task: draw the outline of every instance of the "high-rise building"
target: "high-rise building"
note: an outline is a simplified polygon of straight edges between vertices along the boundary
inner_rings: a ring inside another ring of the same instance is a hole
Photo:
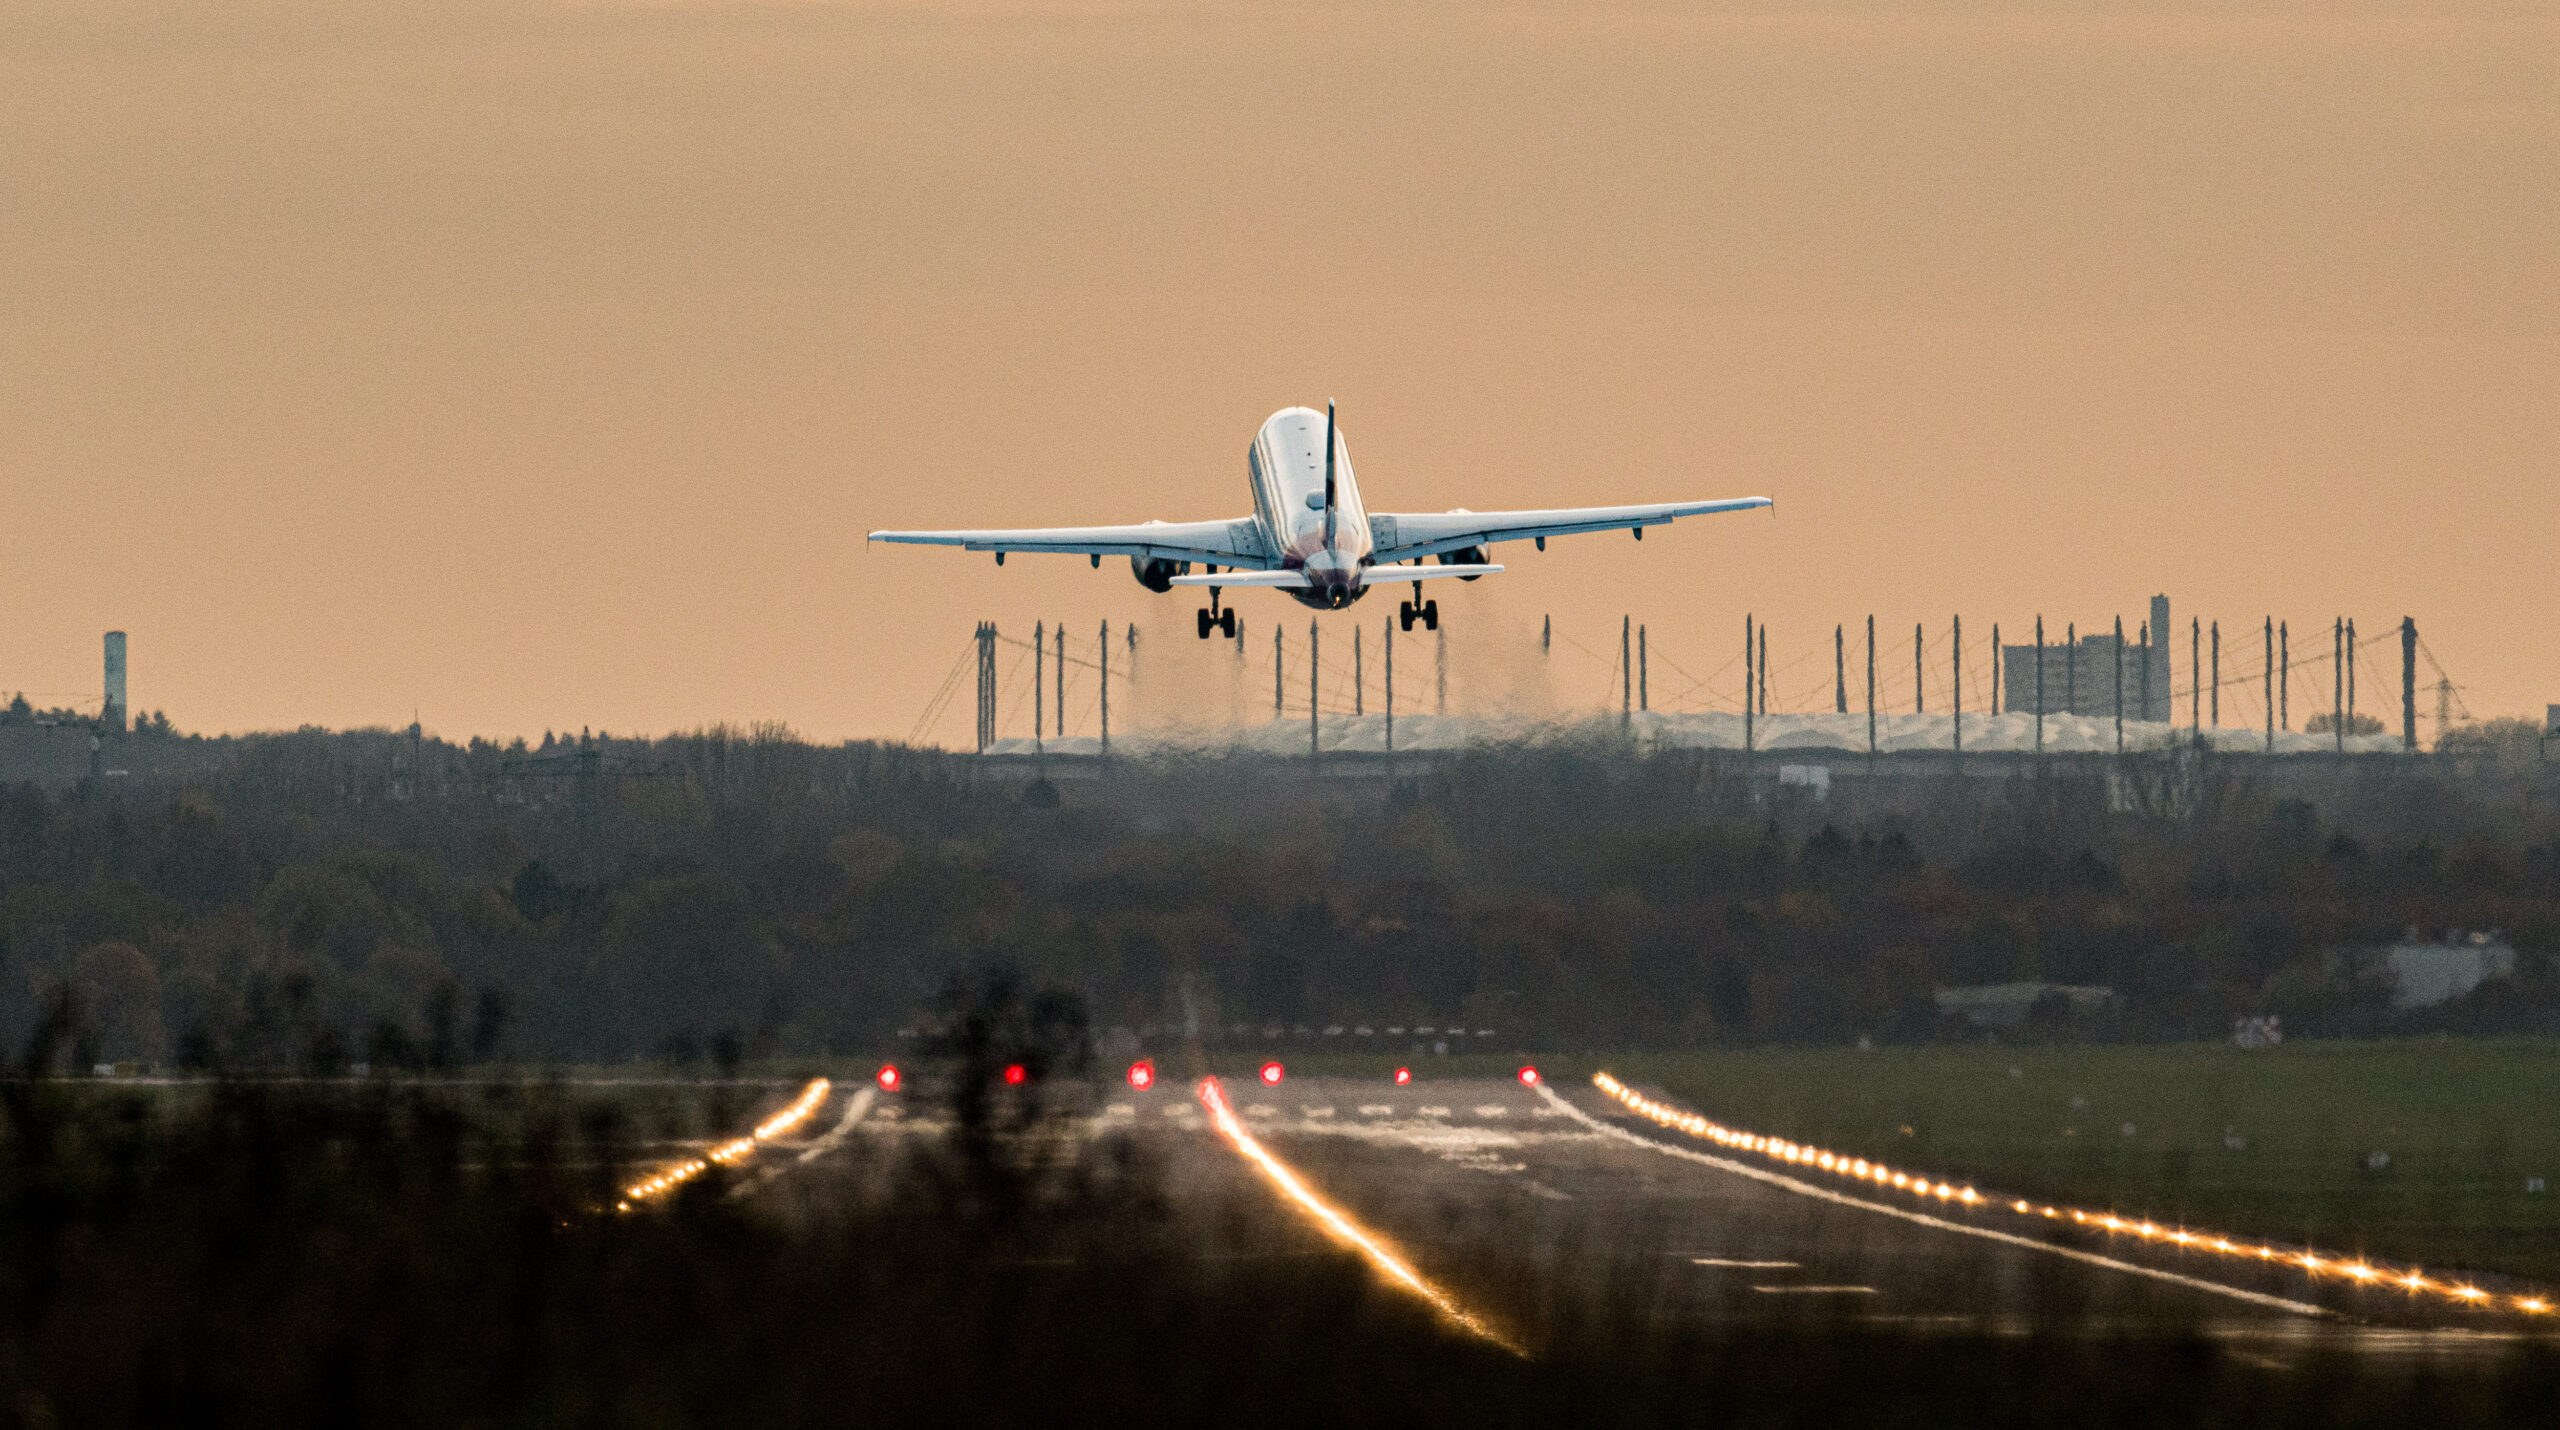
[[[2043,678],[2042,713],[2111,718],[2119,713],[2118,693],[2121,689],[2121,714],[2127,719],[2171,720],[2174,706],[2169,642],[2170,602],[2164,594],[2150,600],[2150,625],[2120,642],[2112,630],[2078,637],[2076,643],[2053,640],[2040,649]],[[2020,713],[2037,713],[2039,648],[2030,644],[2003,646],[2003,709]]]
[[[2037,671],[2040,655],[2043,672],[2041,713],[2110,717],[2117,713],[2117,672],[2122,672],[2123,712],[2127,718],[2139,718],[2140,645],[2133,642],[2120,643],[2112,632],[2080,637],[2076,643],[2053,641],[2040,648],[2032,644],[2003,647],[2003,710],[2032,714],[2039,710]]]

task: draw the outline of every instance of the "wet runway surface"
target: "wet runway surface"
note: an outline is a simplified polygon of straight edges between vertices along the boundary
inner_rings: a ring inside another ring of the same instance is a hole
[[[2431,1357],[2501,1353],[2524,1328],[2370,1287],[2060,1227],[1991,1207],[1900,1197],[1730,1154],[1635,1118],[1590,1087],[1531,1088],[1512,1081],[1385,1082],[1295,1077],[1274,1088],[1237,1080],[1225,1084],[1245,1127],[1334,1205],[1396,1246],[1423,1273],[1496,1321],[1526,1326],[1565,1303],[1696,1322],[1829,1319],[1965,1333],[2106,1335],[2195,1330],[2240,1352],[2286,1362],[2314,1349]],[[1096,1133],[1125,1135],[1163,1165],[1176,1196],[1216,1197],[1290,1216],[1206,1120],[1191,1083],[1169,1078],[1150,1089],[1111,1088],[1091,1124]],[[852,1131],[925,1130],[887,1099]]]

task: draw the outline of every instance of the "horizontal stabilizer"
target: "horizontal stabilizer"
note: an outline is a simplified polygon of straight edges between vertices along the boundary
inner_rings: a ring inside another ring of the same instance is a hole
[[[1276,570],[1236,570],[1211,575],[1197,574],[1170,577],[1172,586],[1234,588],[1241,587],[1306,588],[1310,584],[1303,570],[1280,569]]]
[[[1374,565],[1363,570],[1364,585],[1382,585],[1413,581],[1453,578],[1466,579],[1503,572],[1506,568],[1500,564],[1480,564],[1420,565]]]

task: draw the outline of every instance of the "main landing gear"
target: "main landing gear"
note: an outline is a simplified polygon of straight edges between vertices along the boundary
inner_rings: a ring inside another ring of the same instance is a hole
[[[1418,618],[1427,630],[1437,631],[1439,617],[1436,600],[1426,602],[1421,599],[1421,583],[1417,581],[1414,585],[1414,599],[1400,603],[1399,618],[1401,629],[1409,634]]]
[[[1220,589],[1213,586],[1210,590],[1211,606],[1197,612],[1197,637],[1206,641],[1214,630],[1224,638],[1233,639],[1238,631],[1238,620],[1233,608],[1220,609]]]

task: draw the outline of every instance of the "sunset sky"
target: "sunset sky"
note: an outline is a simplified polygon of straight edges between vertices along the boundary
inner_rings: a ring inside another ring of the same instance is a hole
[[[1691,704],[1731,704],[1745,612],[1772,623],[1780,705],[1828,701],[1831,627],[1879,618],[1890,702],[1909,708],[1911,626],[1964,617],[1969,683],[1990,631],[2140,621],[2154,591],[2174,601],[2182,685],[2190,615],[2222,620],[2231,672],[2271,613],[2323,657],[2337,614],[2374,637],[2411,614],[2476,715],[2539,714],[2560,684],[2560,18],[2548,5],[2047,5],[683,3],[19,2],[0,19],[0,693],[95,700],[101,631],[131,632],[133,701],[199,731],[422,722],[450,738],[775,719],[817,737],[908,736],[981,618],[1022,636],[1039,620],[1142,622],[1142,713],[1267,712],[1271,622],[1303,636],[1311,613],[1268,591],[1241,596],[1254,665],[1239,674],[1191,640],[1193,597],[1141,591],[1126,566],[864,545],[867,529],[1241,516],[1245,443],[1272,409],[1335,399],[1372,509],[1501,508],[1769,493],[1779,512],[1497,550],[1508,575],[1437,591],[1471,702],[1599,702],[1622,612],[1644,622]],[[2362,708],[2396,716],[2397,644],[2368,651]],[[1328,649],[1392,617],[1392,594],[1325,620]],[[1561,636],[1551,669],[1523,672],[1544,614]],[[967,692],[926,735],[966,742]],[[1006,733],[1029,733],[1019,676],[1005,688]]]

